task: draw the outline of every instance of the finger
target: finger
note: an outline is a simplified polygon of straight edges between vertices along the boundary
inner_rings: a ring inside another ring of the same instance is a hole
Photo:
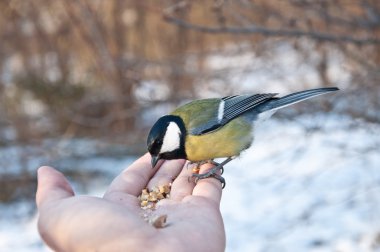
[[[170,199],[180,201],[185,197],[191,195],[194,188],[195,184],[193,179],[188,180],[190,179],[192,175],[192,171],[191,167],[187,168],[187,164],[185,164],[185,166],[182,170],[178,177],[173,182],[171,191],[170,195]]]
[[[141,193],[141,190],[145,188],[148,182],[152,176],[156,173],[157,169],[161,166],[162,162],[160,162],[152,169],[151,162],[151,155],[148,153],[143,156],[137,160],[114,179],[104,196],[106,198],[111,194],[115,193],[120,193],[120,192],[129,194],[137,196]]]
[[[147,186],[150,190],[151,190],[156,187],[162,186],[163,185],[167,185],[173,182],[173,181],[179,174],[184,166],[185,160],[169,160],[171,161],[166,161],[162,164],[160,168],[155,174],[149,182]]]
[[[222,192],[222,186],[220,181],[214,178],[211,177],[209,178],[199,180],[194,188],[193,193],[194,196],[201,196],[210,200],[214,202],[219,205],[220,203]],[[210,164],[205,164],[201,166],[200,173],[201,174],[206,172],[214,166]]]
[[[75,195],[71,186],[63,174],[53,168],[47,166],[43,166],[38,169],[38,183],[36,197],[36,203],[38,207],[46,203],[73,196]]]

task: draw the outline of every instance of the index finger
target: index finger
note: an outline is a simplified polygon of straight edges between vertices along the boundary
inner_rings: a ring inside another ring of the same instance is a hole
[[[110,193],[120,192],[137,196],[141,193],[141,190],[145,188],[147,184],[150,179],[156,172],[159,168],[161,166],[162,162],[156,165],[155,168],[152,168],[151,161],[151,154],[147,153],[137,160],[114,179],[103,197],[107,197]]]

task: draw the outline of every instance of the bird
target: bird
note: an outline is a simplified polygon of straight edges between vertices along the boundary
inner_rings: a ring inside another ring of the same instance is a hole
[[[154,168],[159,160],[185,159],[196,164],[199,169],[200,164],[209,163],[216,165],[207,172],[202,174],[195,172],[191,176],[195,178],[195,182],[209,177],[213,177],[219,180],[224,188],[225,184],[225,180],[220,174],[219,170],[223,170],[224,165],[240,155],[243,151],[247,149],[252,145],[254,138],[254,131],[255,127],[258,123],[271,117],[277,110],[310,98],[339,90],[337,87],[324,87],[297,92],[281,97],[276,93],[249,94],[228,96],[221,98],[212,98],[196,100],[190,102],[177,108],[169,114],[163,116],[158,119],[151,128],[147,138],[147,146],[148,150],[151,155],[151,165]],[[218,163],[213,160],[217,158],[225,158],[224,162]]]

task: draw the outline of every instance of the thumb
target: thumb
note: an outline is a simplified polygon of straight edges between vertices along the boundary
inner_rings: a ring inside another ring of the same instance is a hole
[[[38,169],[38,183],[37,188],[36,199],[37,207],[40,208],[42,204],[69,197],[74,196],[73,190],[67,179],[65,178],[63,174],[53,168],[47,166],[43,166]]]

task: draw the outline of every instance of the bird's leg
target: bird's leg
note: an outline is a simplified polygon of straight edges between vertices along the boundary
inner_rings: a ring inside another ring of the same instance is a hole
[[[215,161],[211,160],[212,162],[212,164],[216,164],[216,166],[211,169],[207,172],[203,174],[192,174],[193,177],[195,177],[195,181],[196,183],[201,179],[210,178],[208,177],[213,177],[219,180],[222,184],[222,188],[224,188],[226,183],[224,178],[218,174],[216,173],[220,170],[223,169],[223,166],[232,160],[233,160],[233,157],[230,157],[220,163],[216,163]]]
[[[212,159],[208,160],[204,162],[207,163],[211,164],[215,166],[220,166],[220,163],[217,162]],[[224,168],[222,165],[219,169],[221,174],[221,176],[224,172]]]

